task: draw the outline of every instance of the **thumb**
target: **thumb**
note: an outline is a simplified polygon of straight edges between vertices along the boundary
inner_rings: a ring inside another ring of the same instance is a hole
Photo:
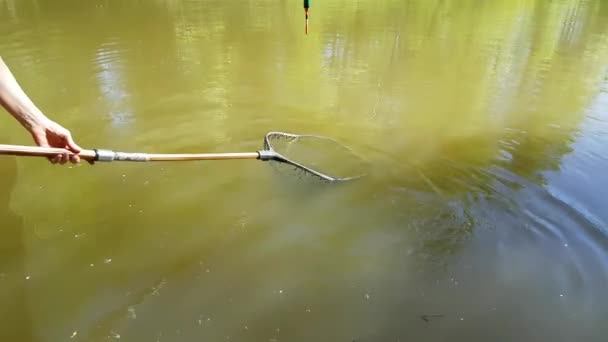
[[[47,140],[46,135],[40,134],[33,134],[33,138],[36,144],[41,147],[50,147],[50,145],[48,142],[48,138]],[[50,162],[54,164],[57,162],[55,158],[57,157],[47,157],[47,158]]]
[[[36,144],[41,147],[48,147],[50,146],[47,139],[45,135],[36,134],[32,134],[33,138]]]
[[[77,153],[81,152],[82,150],[82,148],[75,143],[71,135],[69,133],[66,137],[67,146],[72,152]]]

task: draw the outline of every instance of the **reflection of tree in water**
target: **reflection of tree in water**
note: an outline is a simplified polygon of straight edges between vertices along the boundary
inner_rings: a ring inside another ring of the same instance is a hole
[[[577,1],[558,3],[538,2],[531,14],[523,7],[501,12],[486,6],[487,15],[477,16],[479,40],[484,41],[483,35],[517,33],[512,40],[496,40],[493,49],[489,50],[488,68],[486,74],[476,74],[458,89],[443,86],[455,84],[445,75],[458,74],[461,56],[480,58],[477,54],[463,52],[458,46],[468,46],[472,49],[479,48],[458,37],[469,24],[459,26],[466,17],[458,17],[459,7],[450,7],[448,2],[438,3],[431,18],[436,18],[440,12],[452,14],[452,21],[438,21],[435,25],[453,26],[445,42],[456,41],[454,52],[441,58],[440,47],[427,55],[437,58],[437,65],[453,66],[447,74],[424,72],[424,78],[430,78],[436,86],[428,91],[412,89],[411,107],[428,110],[430,118],[418,126],[429,131],[423,138],[411,137],[413,148],[392,151],[395,157],[415,155],[392,173],[398,186],[429,194],[420,212],[423,223],[428,229],[417,236],[423,246],[419,252],[441,258],[456,250],[471,234],[472,228],[487,225],[482,216],[472,214],[483,202],[512,211],[518,204],[512,203],[507,189],[516,190],[532,185],[545,185],[544,172],[559,170],[563,156],[572,151],[570,145],[574,140],[585,110],[597,93],[604,61],[608,51],[593,35],[583,34],[589,30],[607,32],[606,17],[598,14],[598,6]],[[380,125],[378,143],[388,147],[398,146],[403,136],[396,132],[386,137],[387,127]],[[391,71],[393,75],[400,75],[416,84],[424,84],[415,78],[416,71],[401,70],[405,64],[397,64]],[[402,127],[409,125],[406,114],[396,113],[397,119],[383,114],[397,122],[386,121],[395,126],[395,130],[417,132]],[[411,53],[412,45],[403,44],[399,52],[416,64],[416,54]],[[468,119],[482,122],[480,131],[467,131]],[[518,24],[521,30],[509,30],[509,22],[515,23],[519,12],[526,25]],[[438,34],[447,32],[431,26],[436,22],[431,19],[426,34]],[[457,104],[449,103],[451,91],[464,95]],[[442,127],[446,115],[455,117],[448,127]],[[501,15],[502,25],[497,25],[497,20],[487,20],[493,15]],[[528,41],[532,51],[521,48],[523,41]],[[432,102],[429,98],[449,101],[445,104]],[[418,149],[424,149],[429,146],[427,154],[417,154]],[[424,54],[426,49],[416,46],[416,53]],[[427,39],[433,45],[442,40]],[[538,19],[545,25],[531,24]],[[417,213],[412,213],[411,220],[416,221]],[[494,96],[499,99],[486,102]],[[372,32],[360,34],[371,36]],[[451,107],[463,112],[455,112]]]
[[[483,121],[497,120],[492,113],[500,106],[499,128],[493,128],[493,124],[488,124],[488,132],[481,131],[461,134],[457,128],[441,128],[428,144],[434,147],[429,157],[423,156],[416,167],[439,188],[449,193],[467,191],[469,185],[484,188],[483,183],[492,180],[492,175],[483,169],[494,166],[499,166],[537,183],[542,183],[542,171],[557,170],[562,156],[572,150],[569,146],[584,115],[584,111],[597,93],[598,81],[597,70],[603,68],[602,61],[608,51],[590,35],[574,34],[602,24],[602,31],[606,33],[605,21],[597,15],[598,6],[583,6],[581,2],[564,2],[550,10],[545,10],[549,3],[541,2],[533,14],[548,25],[535,25],[532,30],[522,30],[518,41],[531,40],[535,37],[545,37],[540,44],[534,46],[535,52],[529,54],[521,51],[507,59],[499,60],[494,69],[499,69],[508,64],[516,66],[508,73],[481,75],[480,79],[490,79],[494,82],[480,82],[480,88],[493,88],[493,84],[506,83],[514,90],[506,93],[497,90],[490,93],[482,90],[479,98],[472,97],[469,111]],[[494,103],[495,108],[483,102],[494,92],[497,97],[508,96],[510,101]],[[505,41],[497,48],[496,53],[513,50],[510,41]],[[446,110],[442,115],[461,115]],[[476,92],[462,93],[469,97]],[[569,82],[563,82],[563,77],[569,77]],[[444,63],[451,63],[451,56]],[[450,137],[450,130],[454,131],[454,136]],[[476,109],[477,104],[481,104],[481,109]]]

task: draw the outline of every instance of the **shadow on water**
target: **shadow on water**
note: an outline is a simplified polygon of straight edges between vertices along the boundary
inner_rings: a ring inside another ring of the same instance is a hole
[[[0,168],[2,172],[0,178],[0,218],[1,226],[0,231],[2,235],[0,239],[0,300],[2,304],[0,311],[0,341],[21,341],[25,342],[34,341],[31,318],[29,313],[26,281],[27,273],[25,269],[25,236],[23,218],[11,210],[10,205],[12,192],[17,181],[17,166],[15,158],[0,158]]]

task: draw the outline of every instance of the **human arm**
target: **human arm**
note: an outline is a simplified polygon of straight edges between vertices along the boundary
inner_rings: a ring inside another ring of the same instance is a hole
[[[57,123],[49,119],[32,101],[25,93],[19,85],[14,77],[8,67],[0,56],[0,105],[6,109],[31,135],[38,146],[63,148],[74,153],[72,154],[67,153],[58,155],[50,159],[52,163],[56,163],[65,164],[68,160],[74,163],[78,163],[81,160],[77,154],[82,150],[74,141],[69,131]]]

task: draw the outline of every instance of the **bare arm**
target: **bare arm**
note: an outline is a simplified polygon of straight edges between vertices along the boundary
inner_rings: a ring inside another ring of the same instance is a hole
[[[74,141],[69,131],[60,125],[46,117],[43,113],[32,101],[21,88],[12,74],[8,67],[0,56],[0,105],[6,109],[23,127],[29,131],[37,145],[47,147],[55,147],[64,148],[78,154],[82,150]],[[76,154],[70,156],[66,153],[52,158],[50,162],[63,164],[70,160],[75,163],[79,162],[79,158]]]

